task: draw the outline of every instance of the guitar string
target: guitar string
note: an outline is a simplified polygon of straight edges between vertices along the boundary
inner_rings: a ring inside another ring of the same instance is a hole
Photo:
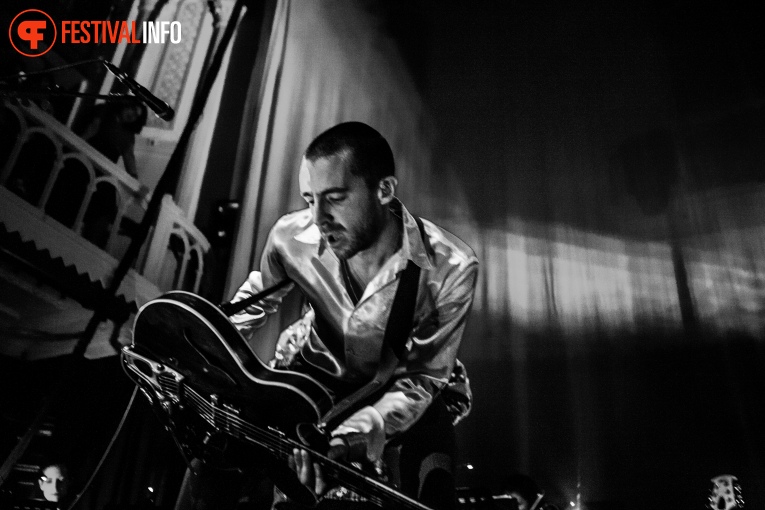
[[[230,430],[233,427],[238,432],[243,432],[250,435],[266,444],[263,445],[277,450],[277,453],[288,455],[291,453],[291,449],[281,444],[286,442],[295,447],[301,446],[290,438],[284,435],[281,442],[272,439],[276,432],[270,433],[243,420],[241,418],[227,410],[215,407],[200,395],[193,390],[189,389],[188,393],[197,401],[197,405],[207,408],[207,412],[202,414],[209,416],[208,423],[214,427],[219,428],[223,427]],[[216,422],[216,417],[225,419],[224,423]],[[241,429],[236,429],[238,425]]]
[[[276,450],[276,454],[288,457],[291,453],[291,448],[283,447],[282,443],[288,443],[294,448],[303,448],[305,447],[287,436],[280,437],[281,441],[272,439],[276,432],[268,432],[250,424],[231,412],[221,408],[215,407],[203,397],[191,388],[187,387],[187,394],[193,397],[197,405],[208,408],[210,420],[205,420],[216,428],[215,415],[224,415],[231,424],[238,425],[245,429],[244,431],[257,438],[266,446]],[[312,452],[322,459],[329,468],[335,471],[328,474],[337,476],[341,474],[358,479],[363,478],[367,485],[362,485],[352,479],[342,482],[356,491],[384,499],[395,499],[414,508],[428,509],[418,502],[396,491],[376,480],[359,473],[355,469],[345,466],[315,452]]]
[[[207,408],[212,412],[204,413],[211,417],[209,421],[215,422],[213,414],[224,415],[229,422],[225,424],[230,430],[230,425],[236,425],[236,421],[254,436],[259,436],[262,442],[266,443],[270,446],[274,446],[283,454],[289,454],[290,450],[280,448],[280,443],[276,442],[264,431],[262,432],[255,427],[246,422],[244,422],[237,416],[232,414],[226,410],[215,408],[201,396],[197,395],[193,395],[197,399],[197,404]],[[344,484],[362,493],[370,494],[372,498],[377,497],[383,499],[396,499],[411,506],[412,500],[405,496],[403,500],[399,494],[390,491],[387,486],[381,490],[376,485],[369,486],[359,485],[357,481],[349,480]],[[359,477],[364,476],[345,466],[335,463],[334,468],[336,474],[342,471],[347,475]],[[291,443],[293,447],[303,447],[292,440],[286,437],[282,439]],[[366,477],[367,484],[380,484],[376,480]],[[330,459],[323,458],[326,462]]]
[[[396,501],[410,508],[422,508],[406,496],[401,495],[385,486],[381,485],[375,480],[358,473],[354,470],[336,463],[331,464],[329,459],[322,457],[329,476],[342,477],[345,486],[367,496],[371,500],[387,500]],[[246,439],[258,441],[275,454],[284,457],[291,455],[291,448],[283,447],[281,443],[273,440],[267,433],[263,433],[257,429],[245,423],[241,424],[245,429]],[[232,422],[226,424],[226,429],[230,430],[236,427],[237,418],[229,416],[228,419]],[[292,447],[305,447],[287,438],[282,438],[282,442],[289,442]],[[358,482],[359,478],[365,480],[365,484]]]

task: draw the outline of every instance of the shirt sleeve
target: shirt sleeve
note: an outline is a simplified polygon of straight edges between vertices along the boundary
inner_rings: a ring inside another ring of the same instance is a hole
[[[445,281],[437,297],[434,310],[418,323],[407,344],[408,350],[406,361],[397,369],[392,387],[373,406],[384,419],[386,438],[391,438],[407,430],[419,419],[441,389],[445,387],[451,374],[473,300],[478,268],[476,259],[472,259],[464,266],[455,268]]]
[[[278,249],[279,241],[279,233],[275,226],[270,232],[261,258],[260,271],[252,271],[235,295],[234,302],[242,300],[282,281],[288,277]],[[274,313],[278,310],[283,299],[295,285],[291,283],[263,299],[258,304],[251,306],[230,318],[232,323],[246,336],[266,322],[267,316]]]

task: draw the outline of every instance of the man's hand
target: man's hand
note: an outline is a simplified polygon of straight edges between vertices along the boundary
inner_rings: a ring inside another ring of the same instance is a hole
[[[302,449],[294,448],[293,453],[288,460],[289,467],[296,472],[301,483],[312,491],[318,497],[322,496],[331,486],[324,477],[321,465],[318,462],[314,462],[309,452]],[[330,443],[330,448],[327,454],[328,458],[339,461],[346,460],[348,449],[347,442],[334,438]]]
[[[330,485],[324,476],[320,463],[314,462],[309,452],[302,449],[294,448],[293,453],[288,460],[288,464],[291,469],[296,472],[301,483],[312,491],[317,497],[321,497],[330,487]],[[335,436],[330,441],[330,447],[327,456],[330,460],[342,461],[362,460],[350,458],[354,449],[356,449],[361,452],[366,452],[366,447],[362,439],[363,435],[357,433],[349,436]],[[355,447],[347,440],[354,439],[363,445],[361,448]]]
[[[381,415],[373,407],[369,406],[358,411],[333,431],[329,450],[326,456],[333,460],[354,462],[355,461],[368,461],[373,462],[380,458],[385,442],[384,424]],[[320,497],[331,487],[325,479],[320,463],[313,461],[309,452],[303,449],[295,448],[288,461],[290,468],[296,472],[301,483]]]
[[[373,406],[368,406],[359,410],[337,427],[332,433],[331,446],[339,447],[344,446],[346,450],[343,456],[349,461],[361,461],[376,462],[382,455],[385,444],[385,425],[381,415]]]
[[[301,483],[312,491],[318,497],[322,496],[329,487],[324,478],[320,464],[312,460],[310,453],[305,450],[295,448],[293,451],[293,455],[289,457],[289,466],[296,472]]]

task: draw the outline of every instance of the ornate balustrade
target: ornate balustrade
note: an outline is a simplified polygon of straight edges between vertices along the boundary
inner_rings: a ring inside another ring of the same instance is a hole
[[[112,162],[65,126],[32,103],[23,105],[0,102],[0,188],[0,221],[9,232],[18,232],[23,241],[33,241],[39,249],[48,249],[52,257],[60,257],[68,264],[75,265],[80,272],[87,272],[93,281],[99,280],[106,286],[114,268],[129,244],[131,234],[145,212],[148,201],[143,186],[120,166]],[[203,256],[210,244],[168,196],[164,200],[157,223],[134,268],[119,291],[127,298],[141,303],[156,296],[161,291],[177,288],[197,291],[203,270]]]
[[[186,218],[182,211],[173,201],[169,195],[164,195],[161,207],[143,268],[143,273],[145,277],[156,284],[163,291],[174,289],[198,290],[203,272],[203,265],[204,255],[210,248],[209,243],[202,233]],[[172,253],[172,258],[167,254]]]

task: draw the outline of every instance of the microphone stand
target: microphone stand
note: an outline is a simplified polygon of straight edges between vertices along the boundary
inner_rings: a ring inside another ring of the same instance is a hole
[[[215,50],[217,44],[220,31],[222,6],[220,0],[207,0],[207,6],[212,18],[212,27],[213,31],[211,37],[211,41],[203,62],[206,64],[210,61],[211,56]],[[203,77],[207,74],[208,70],[207,66],[203,66],[201,73]],[[200,89],[195,90],[195,97],[201,93]]]
[[[225,30],[205,76],[201,89],[191,107],[189,117],[164,172],[157,183],[142,220],[137,229],[136,233],[114,272],[110,285],[106,292],[108,296],[115,296],[120,285],[137,256],[158,214],[164,194],[173,192],[181,173],[183,161],[192,134],[201,116],[213,85],[220,69],[225,51],[232,36],[243,7],[244,0],[237,0],[234,6]],[[78,343],[72,353],[73,357],[78,358],[83,356],[96,331],[99,324],[108,318],[107,306],[97,306]],[[108,304],[109,300],[103,300]]]
[[[80,92],[72,92],[68,91],[44,89],[32,90],[16,90],[0,89],[0,97],[7,97],[17,99],[27,99],[55,97],[77,97],[93,99],[103,99],[107,101],[118,101],[128,103],[140,103],[141,101],[136,96],[124,94],[109,94],[109,95]]]
[[[103,99],[109,102],[119,101],[128,102],[141,102],[140,98],[133,95],[118,93],[100,94],[62,90],[55,88],[32,88],[24,83],[37,77],[50,75],[60,71],[92,64],[102,64],[104,59],[98,58],[76,62],[42,70],[13,74],[0,77],[0,97],[18,99],[28,99],[56,97],[78,97],[92,99]],[[11,88],[11,81],[17,82],[17,87]]]
[[[291,282],[288,278],[251,296],[235,302],[226,302],[218,305],[219,309],[227,316],[231,316],[242,311],[249,306],[256,303],[262,299],[282,288]]]

